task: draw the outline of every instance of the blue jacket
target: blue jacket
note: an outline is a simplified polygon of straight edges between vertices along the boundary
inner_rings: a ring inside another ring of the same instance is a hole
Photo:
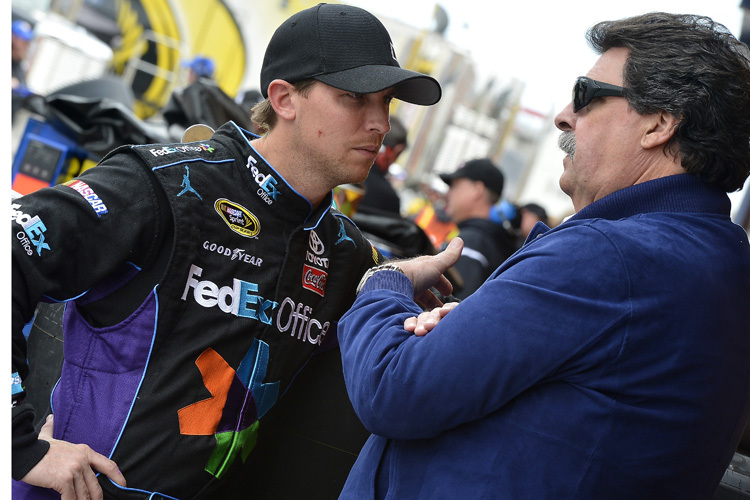
[[[598,200],[553,230],[538,224],[523,247],[502,265],[477,292],[465,300],[423,338],[403,331],[403,319],[419,312],[409,280],[399,273],[384,270],[370,279],[338,327],[345,379],[354,408],[372,434],[351,472],[340,498],[347,499],[620,499],[710,498],[733,454],[747,419],[750,370],[750,250],[745,230],[731,222],[729,197],[686,174],[638,184]]]

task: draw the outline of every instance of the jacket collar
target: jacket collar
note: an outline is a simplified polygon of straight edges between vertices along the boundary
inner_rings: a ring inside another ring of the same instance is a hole
[[[568,222],[599,218],[600,219],[617,220],[645,213],[667,212],[676,213],[684,212],[723,215],[730,216],[731,203],[726,193],[701,181],[691,174],[681,174],[665,177],[634,185],[614,192],[592,203],[564,221],[560,226]],[[529,242],[551,230],[545,224],[538,222],[528,236],[525,243]]]
[[[724,191],[706,184],[691,174],[681,174],[665,177],[638,184],[616,191],[585,207],[568,220],[578,220],[596,218],[615,220],[645,213],[664,212],[676,213],[683,212],[729,215],[731,207],[729,198]]]

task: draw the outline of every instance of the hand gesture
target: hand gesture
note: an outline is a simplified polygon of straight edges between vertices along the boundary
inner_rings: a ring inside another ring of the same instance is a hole
[[[31,485],[54,489],[61,495],[61,500],[103,500],[103,493],[93,470],[103,473],[120,486],[126,486],[126,481],[115,463],[84,444],[74,444],[52,438],[53,418],[51,414],[39,434],[39,439],[45,440],[50,443],[50,448],[41,461],[33,468],[27,474],[22,480]]]
[[[443,274],[459,260],[463,246],[463,241],[457,236],[449,244],[446,249],[436,255],[422,256],[411,259],[390,262],[399,267],[413,284],[415,300],[426,308],[439,307],[444,304],[430,291],[431,286],[447,297],[452,291],[452,286],[450,282]]]
[[[426,311],[415,317],[409,317],[404,322],[404,329],[407,331],[412,332],[417,336],[424,336],[434,328],[440,321],[444,317],[456,306],[458,305],[458,302],[450,302],[435,308],[430,311]]]

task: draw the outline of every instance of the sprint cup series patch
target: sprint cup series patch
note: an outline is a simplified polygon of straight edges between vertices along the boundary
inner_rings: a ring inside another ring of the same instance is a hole
[[[216,211],[230,228],[233,231],[244,237],[251,238],[257,238],[260,231],[260,223],[257,217],[243,206],[226,199],[217,199],[214,206]]]

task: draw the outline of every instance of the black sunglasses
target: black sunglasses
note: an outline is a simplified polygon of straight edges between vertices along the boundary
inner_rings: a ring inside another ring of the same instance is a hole
[[[622,87],[594,80],[587,77],[578,77],[573,88],[572,101],[573,99],[573,111],[576,112],[585,107],[596,97],[611,96],[624,97],[624,88]]]

